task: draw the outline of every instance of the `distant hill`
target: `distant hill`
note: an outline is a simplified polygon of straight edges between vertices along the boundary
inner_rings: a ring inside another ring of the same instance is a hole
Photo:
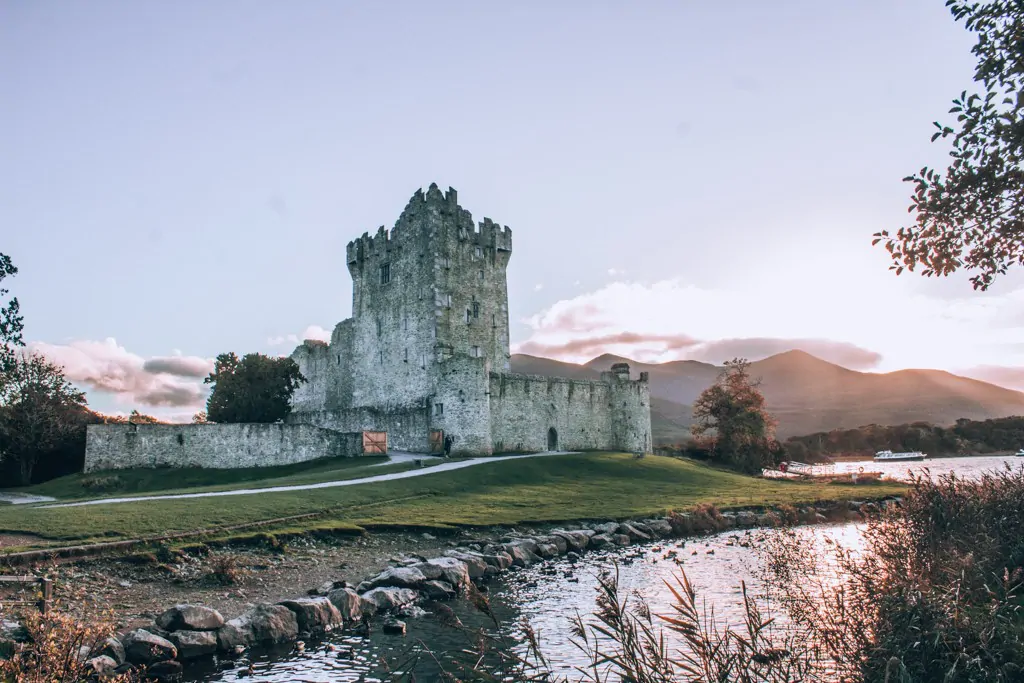
[[[844,368],[802,351],[790,351],[751,363],[751,375],[760,378],[769,409],[779,421],[778,433],[781,438],[874,424],[891,426],[923,421],[942,426],[951,425],[959,418],[982,420],[1024,414],[1024,393],[937,370],[905,370],[888,373],[865,373]],[[646,371],[650,376],[652,399],[652,427],[656,443],[671,443],[687,436],[692,422],[691,405],[698,395],[715,381],[722,367],[695,361],[675,361],[658,364],[646,364],[607,354],[580,365],[515,353],[511,360],[513,372],[584,379],[598,379],[601,372],[617,362],[629,362],[633,378]]]

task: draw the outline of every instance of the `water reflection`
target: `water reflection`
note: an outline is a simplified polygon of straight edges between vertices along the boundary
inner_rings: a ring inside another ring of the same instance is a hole
[[[714,608],[719,625],[742,626],[744,612],[740,582],[745,580],[752,596],[762,593],[761,558],[758,550],[770,529],[723,533],[704,538],[650,543],[613,551],[591,551],[575,562],[564,558],[505,575],[490,585],[490,601],[504,636],[519,640],[521,619],[526,618],[539,635],[543,653],[556,672],[571,674],[577,666],[587,665],[587,658],[571,641],[570,622],[577,612],[586,618],[593,609],[600,573],[617,567],[622,594],[636,590],[644,596],[655,614],[669,614],[672,596],[664,581],[673,581],[683,567],[697,592],[699,602]],[[388,677],[382,661],[401,671],[422,641],[436,651],[458,651],[469,644],[464,634],[444,626],[430,615],[408,620],[409,634],[405,638],[374,633],[367,638],[350,633],[332,634],[323,642],[308,644],[305,653],[294,653],[293,648],[256,654],[251,660],[191,670],[189,680],[236,681],[241,676],[260,681],[380,681]],[[797,531],[813,537],[824,551],[826,537],[845,547],[858,547],[863,524],[806,527]],[[449,604],[464,624],[471,628],[494,628],[489,619],[463,600]],[[437,670],[428,659],[420,659],[415,669],[418,681],[438,680]],[[673,634],[667,634],[671,646]]]

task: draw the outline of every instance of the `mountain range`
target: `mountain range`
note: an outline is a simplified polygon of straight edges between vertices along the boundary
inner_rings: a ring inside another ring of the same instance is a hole
[[[1024,393],[938,370],[903,370],[886,373],[873,373],[851,370],[823,360],[805,352],[793,350],[750,363],[751,378],[759,380],[769,410],[779,421],[777,432],[780,438],[872,424],[895,425],[921,421],[943,426],[950,425],[960,418],[979,420],[1024,414]],[[602,355],[584,364],[576,364],[522,354],[513,354],[510,368],[517,373],[585,379],[599,379],[601,372],[620,362],[629,363],[633,379],[641,372],[649,372],[651,393],[652,429],[656,443],[676,443],[688,437],[692,418],[692,404],[703,390],[715,382],[723,367],[691,360],[648,364],[609,354]]]

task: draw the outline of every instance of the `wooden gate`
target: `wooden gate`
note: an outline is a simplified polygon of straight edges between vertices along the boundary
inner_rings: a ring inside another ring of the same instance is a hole
[[[431,454],[443,452],[444,444],[444,432],[441,430],[430,430],[429,435],[429,451]]]
[[[387,439],[387,432],[375,432],[363,431],[363,453],[368,455],[373,454],[387,454],[388,450]]]

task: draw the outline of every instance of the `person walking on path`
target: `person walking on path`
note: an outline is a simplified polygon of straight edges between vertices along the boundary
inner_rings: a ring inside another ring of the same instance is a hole
[[[452,444],[454,440],[452,436],[446,435],[444,438],[443,447],[444,453],[444,457],[449,457],[450,455]]]

